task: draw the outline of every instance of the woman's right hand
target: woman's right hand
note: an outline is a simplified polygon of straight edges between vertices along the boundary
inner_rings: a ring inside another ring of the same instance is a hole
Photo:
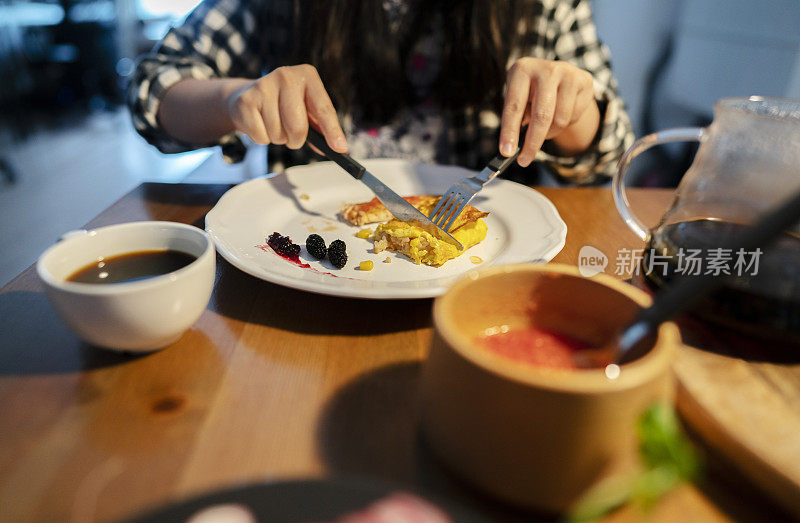
[[[228,109],[230,117],[236,129],[246,134],[256,143],[284,145],[297,150],[305,144],[310,122],[324,135],[329,146],[337,152],[346,153],[348,147],[335,110],[316,69],[311,64],[279,67],[261,78],[238,87],[228,98]]]

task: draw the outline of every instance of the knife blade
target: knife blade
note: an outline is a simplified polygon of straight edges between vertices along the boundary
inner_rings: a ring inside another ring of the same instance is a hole
[[[342,168],[352,176],[366,185],[395,218],[401,221],[414,223],[438,238],[457,247],[459,250],[463,250],[462,244],[451,235],[437,226],[426,216],[371,173],[365,167],[348,155],[336,152],[329,147],[324,137],[317,131],[309,127],[307,141],[321,151],[332,161]]]

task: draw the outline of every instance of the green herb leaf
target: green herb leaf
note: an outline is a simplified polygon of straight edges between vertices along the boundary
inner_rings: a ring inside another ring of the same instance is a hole
[[[637,476],[624,476],[620,477],[609,478],[594,486],[578,501],[565,518],[566,523],[579,523],[593,521],[619,508],[631,500],[634,493]]]
[[[693,482],[699,477],[702,467],[698,454],[684,433],[674,409],[666,403],[656,403],[647,409],[640,417],[637,423],[637,431],[639,442],[639,454],[645,470],[635,475],[607,479],[589,490],[576,504],[567,516],[566,520],[574,523],[596,520],[630,502],[635,502],[647,510],[655,505],[660,498],[684,481]]]
[[[639,451],[645,466],[650,469],[667,468],[673,469],[680,480],[693,481],[698,477],[701,467],[699,458],[693,446],[684,433],[674,409],[669,405],[662,403],[656,403],[646,410],[640,418],[638,422]]]
[[[681,483],[681,478],[673,467],[669,466],[660,466],[643,472],[637,476],[634,482],[633,491],[630,499],[647,509],[652,508],[662,496],[666,494]]]

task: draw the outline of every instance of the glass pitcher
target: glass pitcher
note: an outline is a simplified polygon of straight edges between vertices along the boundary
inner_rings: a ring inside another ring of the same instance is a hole
[[[740,330],[762,335],[800,341],[800,224],[795,226],[767,248],[750,252],[734,252],[719,248],[719,239],[753,223],[766,211],[782,203],[800,190],[800,101],[751,97],[722,99],[715,104],[713,122],[707,128],[676,128],[655,133],[637,140],[623,156],[612,184],[613,195],[618,211],[629,228],[647,244],[641,266],[647,280],[656,287],[663,286],[675,275],[698,274],[732,275],[723,287],[692,309],[700,317]],[[658,143],[699,140],[700,146],[693,162],[678,186],[672,204],[657,226],[651,231],[632,213],[624,186],[625,173],[633,158]]]

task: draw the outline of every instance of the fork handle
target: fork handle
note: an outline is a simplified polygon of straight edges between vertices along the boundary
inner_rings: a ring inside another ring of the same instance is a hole
[[[518,147],[515,153],[508,157],[500,155],[496,156],[488,163],[486,167],[478,176],[485,183],[493,179],[504,171],[514,162],[522,149]]]

